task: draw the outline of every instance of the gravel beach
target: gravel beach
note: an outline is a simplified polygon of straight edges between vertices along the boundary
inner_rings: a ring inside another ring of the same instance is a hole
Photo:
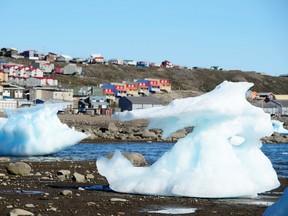
[[[0,164],[0,209],[1,215],[8,215],[16,209],[24,210],[32,213],[35,215],[96,215],[164,215],[157,213],[150,213],[154,211],[172,208],[196,208],[197,210],[193,215],[256,215],[262,215],[266,208],[265,204],[272,201],[276,201],[284,190],[288,185],[288,179],[280,179],[281,183],[280,187],[274,190],[273,197],[268,198],[264,195],[271,195],[271,192],[262,195],[267,198],[259,200],[258,198],[254,199],[208,199],[198,198],[176,197],[148,196],[118,193],[110,191],[88,190],[83,189],[88,186],[98,185],[103,186],[107,185],[106,179],[98,174],[95,163],[95,161],[85,161],[71,162],[67,161],[31,162],[26,162],[31,168],[31,173],[25,176],[10,174],[6,168],[12,161],[2,161]],[[63,179],[63,173],[66,175]]]

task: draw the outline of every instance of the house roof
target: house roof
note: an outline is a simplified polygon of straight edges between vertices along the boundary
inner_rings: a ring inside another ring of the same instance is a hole
[[[157,104],[162,105],[162,102],[157,98],[151,96],[143,97],[132,97],[128,96],[124,98],[129,99],[127,100],[131,101],[132,104]]]

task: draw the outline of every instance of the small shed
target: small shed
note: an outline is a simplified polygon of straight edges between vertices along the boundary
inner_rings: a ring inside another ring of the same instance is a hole
[[[158,107],[162,106],[162,102],[158,99],[154,97],[150,96],[146,96],[148,97],[123,97],[119,99],[119,107],[121,110],[121,112],[125,111],[129,111],[133,110],[149,108],[154,107]]]

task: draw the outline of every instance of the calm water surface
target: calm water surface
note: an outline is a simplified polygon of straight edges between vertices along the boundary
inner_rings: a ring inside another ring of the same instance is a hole
[[[127,152],[137,152],[141,153],[149,164],[153,163],[167,151],[173,147],[174,143],[126,143],[112,143],[94,144],[92,143],[78,144],[55,154],[43,157],[33,157],[25,158],[25,160],[37,161],[38,160],[44,161],[65,160],[95,160],[99,157],[106,155],[109,153],[113,152],[117,149]],[[270,159],[279,177],[283,177],[288,178],[288,144],[263,144],[262,150],[266,156]],[[19,160],[20,158],[16,159]]]

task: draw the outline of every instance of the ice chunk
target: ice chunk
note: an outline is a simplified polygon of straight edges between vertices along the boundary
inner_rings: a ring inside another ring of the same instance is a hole
[[[54,105],[40,105],[34,107],[28,108],[10,109],[5,111],[7,118],[0,118],[0,155],[22,156],[43,155],[51,154],[62,150],[77,143],[88,136],[70,128],[65,124],[61,123],[57,115],[58,107]]]
[[[280,134],[288,134],[288,130],[283,127],[283,125],[284,123],[280,121],[276,120],[272,120],[272,124],[275,132],[276,132]]]
[[[115,154],[111,161],[103,157],[97,160],[97,167],[101,175],[106,177],[112,190],[120,192],[159,195],[175,196],[208,197],[214,198],[221,197],[255,197],[259,193],[273,189],[279,186],[277,175],[270,161],[260,150],[261,144],[260,139],[265,136],[270,136],[273,132],[270,116],[261,109],[251,105],[245,98],[245,93],[254,84],[245,82],[234,83],[225,81],[210,92],[194,98],[177,99],[166,106],[121,113],[117,113],[114,117],[119,120],[128,120],[145,118],[149,120],[148,128],[159,128],[164,131],[163,136],[167,137],[178,130],[185,127],[194,126],[193,132],[178,141],[171,150],[165,153],[159,160],[149,167],[134,167],[119,153]]]

